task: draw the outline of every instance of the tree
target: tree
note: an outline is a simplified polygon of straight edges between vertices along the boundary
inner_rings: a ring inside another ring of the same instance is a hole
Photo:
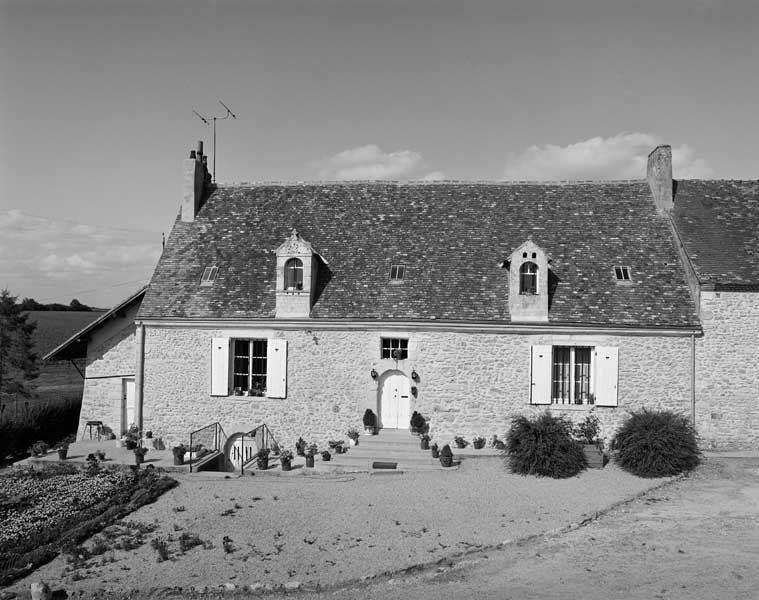
[[[27,323],[28,315],[22,313],[22,307],[16,303],[17,297],[11,295],[5,288],[0,294],[0,396],[15,394],[26,396],[31,395],[30,381],[38,376],[37,357],[33,350],[33,344],[32,335],[36,327],[36,323]]]

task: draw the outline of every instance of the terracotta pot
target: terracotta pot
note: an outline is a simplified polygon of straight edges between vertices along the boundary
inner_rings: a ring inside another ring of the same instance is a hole
[[[452,456],[442,456],[441,454],[440,459],[441,465],[444,467],[450,467],[452,466],[453,458]]]
[[[421,441],[421,449],[424,450],[428,450],[429,448],[429,440],[422,438]]]
[[[282,467],[282,471],[290,471],[291,469],[291,462],[289,461],[282,461],[281,464]]]
[[[67,453],[68,449],[60,448],[58,450],[59,459],[62,460],[66,460],[67,456]]]
[[[312,455],[306,455],[306,467],[311,468],[315,467],[314,466],[314,456]]]
[[[268,458],[263,459],[258,457],[257,462],[257,466],[259,470],[264,470],[268,469]]]

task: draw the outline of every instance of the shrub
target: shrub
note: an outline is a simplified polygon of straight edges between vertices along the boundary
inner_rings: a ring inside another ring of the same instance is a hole
[[[161,537],[159,537],[152,540],[150,545],[157,552],[158,556],[158,562],[162,562],[168,560],[169,558],[168,546],[166,540]]]
[[[506,456],[512,472],[525,475],[534,475],[558,478],[566,478],[576,475],[587,467],[587,461],[584,454],[582,444],[572,438],[572,422],[562,417],[556,417],[547,412],[532,419],[522,416],[513,418],[506,442]]]
[[[659,477],[676,475],[693,469],[699,464],[700,458],[695,431],[688,417],[669,411],[653,411],[644,409],[641,411],[632,413],[613,438],[612,447],[617,450],[615,460],[622,468],[639,477]]]

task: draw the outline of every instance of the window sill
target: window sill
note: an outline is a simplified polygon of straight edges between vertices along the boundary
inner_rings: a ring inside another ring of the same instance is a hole
[[[597,406],[594,404],[563,404],[553,403],[549,405],[552,409],[557,409],[573,411],[587,411],[592,409]]]

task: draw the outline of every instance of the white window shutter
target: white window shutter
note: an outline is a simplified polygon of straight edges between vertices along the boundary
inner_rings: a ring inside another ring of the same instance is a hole
[[[618,406],[618,347],[595,347],[595,379],[594,383],[595,395],[595,404],[601,406]]]
[[[551,376],[552,354],[552,346],[548,345],[536,345],[532,347],[531,384],[531,389],[530,400],[531,404],[551,404]]]
[[[229,377],[230,365],[229,360],[230,338],[212,338],[211,366],[211,396],[229,396]]]
[[[279,338],[275,338],[267,340],[267,388],[266,393],[267,397],[278,398],[286,398],[287,362],[287,340]]]

